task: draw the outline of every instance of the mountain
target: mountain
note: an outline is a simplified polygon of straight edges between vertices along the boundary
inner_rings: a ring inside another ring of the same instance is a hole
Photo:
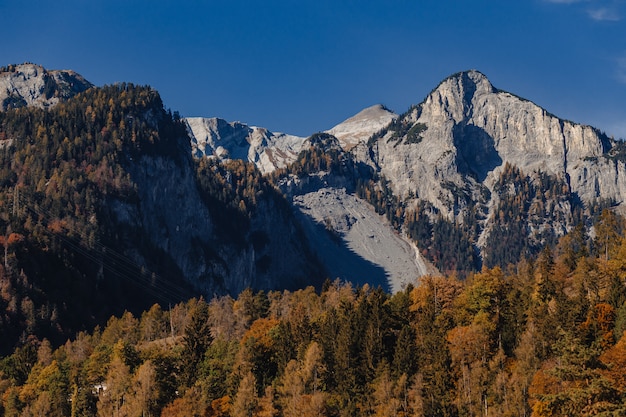
[[[0,110],[30,106],[48,108],[89,88],[94,86],[81,76],[73,71],[65,70],[47,70],[41,66],[33,64],[26,63],[19,65],[11,65],[0,69]]]
[[[318,134],[306,138],[271,132],[263,128],[251,127],[239,122],[230,122],[217,118],[185,118],[191,140],[192,152],[195,158],[208,157],[223,161],[240,160],[254,163],[261,172],[268,174],[279,172],[278,186],[287,197],[313,251],[320,260],[330,277],[362,284],[367,283],[395,292],[415,281],[416,277],[436,271],[422,256],[413,242],[403,234],[397,232],[389,222],[372,208],[370,204],[354,195],[357,178],[362,174],[354,172],[333,172],[313,165],[297,168],[297,174],[292,173],[290,167],[303,157],[307,159],[313,153],[319,156],[333,154],[333,158],[343,160],[342,164],[353,165],[352,157],[347,161],[347,151],[360,143],[365,143],[376,132],[388,125],[397,115],[381,105],[375,105],[364,110],[327,131],[328,135]]]
[[[254,163],[262,173],[269,173],[279,168],[283,168],[295,160],[299,152],[303,149],[305,138],[279,133],[273,133],[263,128],[253,127],[237,122],[230,122],[217,118],[190,117],[185,119],[191,141],[193,155],[197,158],[208,156],[216,157],[222,160],[237,159]]]
[[[431,221],[439,215],[458,227],[467,229],[466,238],[490,264],[501,264],[488,253],[501,243],[501,239],[514,229],[520,229],[512,245],[527,245],[505,259],[511,261],[544,245],[553,242],[590,214],[589,210],[600,202],[615,206],[622,212],[626,186],[622,144],[611,140],[595,128],[560,119],[533,103],[512,94],[495,88],[483,74],[477,71],[466,71],[449,77],[430,93],[422,103],[413,107],[372,138],[355,153],[363,163],[369,165],[388,181],[393,194],[408,207],[426,207]],[[512,218],[508,213],[514,209],[521,212]],[[510,207],[516,195],[519,200],[516,207]]]
[[[252,409],[269,414],[312,407],[330,415],[419,413],[426,415],[482,414],[488,406],[494,416],[545,410],[554,415],[578,415],[587,411],[624,413],[624,337],[626,309],[623,274],[625,267],[623,202],[626,147],[591,127],[562,120],[529,101],[495,88],[482,73],[467,70],[446,79],[421,102],[399,116],[380,106],[371,107],[327,131],[300,138],[216,119],[183,119],[165,108],[156,90],[124,83],[75,91],[60,82],[13,103],[0,113],[0,272],[0,414],[111,415],[117,411],[158,415],[215,415]],[[34,85],[54,72],[21,65],[21,86]],[[472,399],[466,398],[469,387],[479,387]]]
[[[612,146],[607,137],[594,128],[559,119],[533,103],[506,92],[495,89],[484,75],[476,71],[467,71],[448,78],[428,96],[424,102],[410,110],[370,146],[376,156],[368,163],[376,164],[391,181],[395,192],[402,197],[412,191],[432,202],[448,215],[456,210],[448,201],[452,199],[451,192],[442,188],[443,178],[462,188],[467,184],[483,184],[491,189],[506,162],[527,173],[540,171],[565,179],[571,192],[578,193],[583,201],[590,201],[601,196],[622,202],[624,189],[606,184],[595,190],[593,183],[606,183],[590,177],[588,171],[599,171],[594,168],[597,158],[605,154]],[[603,174],[614,182],[613,171]],[[603,163],[601,170],[609,167]]]
[[[494,87],[483,73],[472,70],[452,75],[444,80],[420,103],[399,116],[380,105],[367,108],[326,132],[336,137],[340,147],[351,155],[354,163],[370,169],[371,173],[360,180],[371,181],[368,200],[381,215],[386,213],[397,230],[417,243],[421,253],[442,270],[461,270],[506,264],[537,252],[544,245],[553,243],[580,222],[590,227],[591,219],[604,207],[610,206],[622,213],[625,191],[623,145],[610,139],[595,128],[560,119],[530,101]],[[264,129],[209,119],[196,119],[211,127],[211,143],[237,143],[240,149],[227,144],[222,156],[248,160],[267,173],[295,162],[298,151],[306,150],[310,145],[306,139],[271,134]],[[280,155],[269,162],[265,155]],[[453,247],[446,243],[451,239],[459,244]],[[338,209],[336,218],[348,214]],[[503,247],[502,239],[509,241],[510,245]]]
[[[363,110],[327,131],[338,139],[343,149],[348,151],[358,144],[366,142],[371,136],[391,123],[391,122],[399,116],[382,105],[378,104],[367,108]]]
[[[0,79],[14,91],[0,115],[0,237],[6,252],[0,270],[0,304],[5,312],[0,321],[11,341],[21,337],[22,328],[56,338],[131,307],[139,310],[156,301],[166,304],[195,295],[236,294],[248,287],[266,290],[321,286],[325,277],[372,285],[394,292],[416,282],[421,275],[455,271],[461,277],[484,266],[508,265],[534,255],[580,224],[593,235],[593,224],[604,207],[621,213],[626,189],[625,148],[596,129],[560,119],[531,102],[495,88],[481,72],[467,71],[448,77],[421,102],[400,116],[379,105],[370,107],[325,132],[302,138],[214,118],[180,118],[165,109],[156,90],[127,83],[96,88],[72,72],[49,71],[32,64],[4,68]]]

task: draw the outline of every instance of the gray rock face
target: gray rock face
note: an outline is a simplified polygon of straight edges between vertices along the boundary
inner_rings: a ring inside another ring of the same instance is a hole
[[[191,117],[185,119],[190,137],[194,157],[216,157],[222,160],[237,159],[254,163],[262,173],[271,172],[278,168],[282,168],[295,160],[299,152],[303,149],[305,138],[279,133],[273,133],[263,128],[253,127],[237,122],[228,122],[222,119],[214,118]]]
[[[154,247],[159,249],[173,261],[192,288],[207,296],[226,293],[237,294],[249,287],[260,289],[298,288],[312,284],[309,280],[312,269],[307,243],[301,239],[300,231],[289,217],[283,215],[275,200],[269,198],[259,197],[257,206],[252,215],[249,235],[239,242],[221,241],[212,212],[207,207],[199,194],[192,165],[176,163],[173,159],[161,156],[143,156],[129,167],[129,172],[138,192],[137,201],[110,201],[109,206],[122,231],[140,234]],[[133,251],[131,244],[125,251],[139,264],[145,263],[139,251]]]
[[[203,256],[199,256],[202,251],[201,246],[208,244],[214,228],[210,215],[199,196],[193,175],[193,170],[188,166],[179,166],[173,160],[161,157],[145,156],[130,166],[130,173],[139,193],[138,204],[119,203],[113,206],[119,222],[128,224],[140,230],[145,234],[153,245],[169,255],[181,271],[184,277],[197,288],[205,293],[210,294],[217,290],[214,286],[213,280],[206,279],[209,275],[211,266]]]
[[[467,71],[450,77],[442,82],[420,105],[413,107],[390,126],[387,130],[370,141],[369,147],[356,147],[354,153],[355,157],[375,168],[388,179],[395,194],[411,202],[427,200],[448,218],[459,221],[471,207],[480,204],[492,210],[498,199],[494,186],[506,164],[514,165],[527,175],[542,172],[564,181],[569,190],[586,203],[602,198],[621,203],[624,199],[626,188],[624,163],[614,158],[609,158],[607,152],[616,145],[596,129],[557,118],[533,103],[493,87],[484,75],[476,71]],[[571,224],[553,225],[560,230],[567,230]],[[489,233],[489,225],[487,221],[483,233]],[[560,207],[566,212],[569,207]]]
[[[192,154],[197,158],[205,156],[218,158],[222,160],[237,159],[254,163],[261,172],[268,173],[279,168],[283,168],[295,161],[299,153],[308,146],[307,138],[281,133],[273,133],[264,128],[251,126],[238,122],[230,122],[217,118],[189,117],[185,119],[191,140]],[[326,132],[336,137],[344,150],[349,150],[360,144],[364,144],[376,132],[388,125],[397,115],[381,105],[376,105],[365,109],[341,123]]]
[[[335,187],[321,187],[313,191],[293,196],[294,205],[304,227],[305,233],[314,250],[329,272],[330,277],[357,283],[362,285],[366,283],[373,286],[379,286],[394,293],[405,288],[407,284],[415,284],[418,277],[428,274],[437,274],[435,268],[423,259],[414,243],[401,234],[397,233],[384,217],[375,213],[370,205],[352,194],[347,193],[345,188]]]
[[[49,71],[38,65],[32,64],[22,64],[5,67],[0,70],[0,110],[5,110],[9,108],[16,108],[26,106],[33,106],[45,108],[55,105],[60,101],[68,98],[91,87],[91,83],[75,72],[67,70],[53,70]]]

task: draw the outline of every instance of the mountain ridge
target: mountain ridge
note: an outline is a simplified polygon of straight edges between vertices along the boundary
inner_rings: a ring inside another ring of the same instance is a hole
[[[372,171],[366,178],[384,179],[393,197],[396,212],[405,214],[420,209],[434,223],[438,216],[458,226],[470,223],[475,230],[465,237],[484,259],[494,228],[494,220],[507,198],[498,186],[509,165],[517,167],[525,182],[542,189],[541,176],[549,175],[551,183],[563,184],[564,201],[548,201],[536,195],[528,207],[548,204],[555,212],[545,212],[546,219],[525,212],[526,217],[535,221],[527,236],[536,248],[568,232],[581,219],[578,210],[587,211],[600,200],[609,201],[619,212],[624,211],[622,204],[626,195],[626,176],[619,145],[593,127],[560,119],[531,101],[495,87],[482,72],[469,69],[444,78],[421,103],[410,107],[403,115],[397,115],[381,105],[372,105],[325,132],[337,137],[340,148],[352,155],[353,162]],[[287,168],[312,146],[311,139],[268,131],[263,128],[215,118],[190,117],[184,119],[190,139],[192,154],[196,159],[208,157],[222,161],[241,160],[254,164],[265,175]],[[412,228],[399,217],[394,220],[398,229]],[[372,190],[381,189],[381,185],[375,185]],[[537,230],[542,230],[540,237],[535,235]]]
[[[268,173],[279,168],[283,168],[295,160],[299,152],[303,149],[306,138],[280,133],[274,133],[264,128],[249,126],[240,122],[228,122],[219,118],[189,117],[185,119],[191,140],[193,154],[197,159],[204,156],[216,157],[221,160],[232,159],[238,159],[254,163],[261,172]]]
[[[80,317],[94,325],[99,317],[143,303],[180,298],[189,292],[209,296],[237,293],[248,287],[260,290],[293,289],[312,285],[319,289],[325,278],[378,286],[393,293],[419,282],[420,276],[451,272],[462,278],[485,266],[506,266],[534,256],[580,224],[591,234],[600,209],[611,206],[621,212],[626,190],[626,148],[594,128],[558,119],[533,103],[495,88],[481,72],[467,71],[447,78],[421,102],[399,116],[380,105],[369,107],[331,129],[302,138],[214,118],[183,118],[165,108],[157,91],[125,83],[76,91],[62,83],[32,89],[31,104],[25,100],[0,112],[0,236],[5,236],[5,258],[0,274],[5,289],[0,304],[19,307],[4,310],[11,341],[19,339],[23,322],[51,337],[58,331],[54,317],[72,317],[70,326],[85,326]],[[40,86],[54,73],[27,63],[35,79],[21,84]],[[5,71],[0,78],[14,76]]]

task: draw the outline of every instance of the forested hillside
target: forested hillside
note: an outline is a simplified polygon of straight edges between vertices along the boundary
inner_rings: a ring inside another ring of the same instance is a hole
[[[3,334],[1,349],[8,349],[17,338],[25,339],[29,334],[45,335],[57,341],[64,333],[92,325],[134,301],[140,307],[153,297],[140,291],[133,284],[149,282],[139,265],[115,252],[123,250],[115,242],[114,224],[106,205],[107,201],[113,199],[132,201],[137,199],[137,190],[127,170],[127,162],[142,153],[169,154],[177,145],[173,138],[184,133],[172,115],[164,113],[160,98],[154,90],[127,85],[120,85],[90,90],[50,110],[23,108],[0,113],[1,158],[0,185],[0,227],[2,231],[4,255],[0,271],[2,286],[2,316],[0,324]],[[159,265],[165,275],[171,265]],[[155,256],[155,261],[166,258]],[[126,279],[130,275],[135,282]]]
[[[626,329],[626,243],[623,219],[605,210],[596,226],[596,239],[587,238],[582,227],[560,239],[554,250],[544,249],[536,259],[527,259],[506,269],[486,268],[462,281],[449,277],[423,277],[419,285],[391,295],[378,289],[328,281],[319,293],[311,287],[297,291],[243,292],[236,298],[192,299],[166,310],[156,305],[138,316],[127,311],[93,332],[81,332],[57,348],[48,341],[32,338],[0,361],[0,397],[4,416],[140,416],[396,416],[545,416],[622,415],[626,412],[626,340],[623,336]]]
[[[203,294],[236,294],[248,286],[259,288],[292,288],[321,283],[321,269],[307,253],[306,242],[300,239],[287,203],[253,165],[235,161],[228,164],[192,159],[186,129],[178,116],[165,109],[158,93],[149,87],[122,84],[100,88],[92,88],[49,109],[27,107],[0,112],[0,238],[3,250],[0,265],[0,353],[6,353],[33,335],[59,343],[79,330],[89,329],[128,309],[138,314],[156,301],[166,306]]]

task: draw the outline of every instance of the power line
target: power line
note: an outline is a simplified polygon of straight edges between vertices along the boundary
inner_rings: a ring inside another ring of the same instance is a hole
[[[84,233],[77,232],[72,225],[63,225],[69,234],[56,233],[48,227],[53,218],[36,204],[26,201],[26,197],[16,191],[14,195],[14,206],[12,210],[16,211],[15,205],[19,206],[36,215],[49,235],[56,238],[64,244],[67,248],[100,266],[110,273],[138,285],[164,304],[181,301],[191,298],[195,295],[183,287],[177,285],[148,269],[145,265],[141,265],[123,254],[97,240],[90,245]],[[72,239],[71,235],[80,237]]]

